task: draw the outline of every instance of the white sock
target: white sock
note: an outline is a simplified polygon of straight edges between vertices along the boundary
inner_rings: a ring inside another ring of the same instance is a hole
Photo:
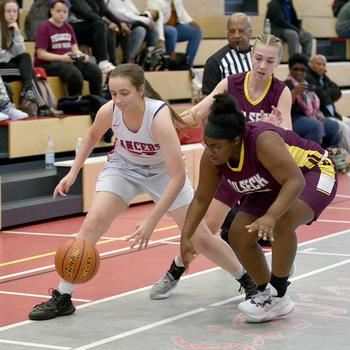
[[[180,257],[176,256],[174,259],[175,265],[178,267],[184,267],[184,263],[182,261]]]
[[[240,266],[235,272],[231,273],[232,276],[237,280],[238,280],[244,275],[245,271],[242,265],[240,265]]]
[[[65,281],[63,280],[62,279],[59,283],[58,287],[58,291],[62,294],[72,294],[74,292],[75,288],[76,285]]]

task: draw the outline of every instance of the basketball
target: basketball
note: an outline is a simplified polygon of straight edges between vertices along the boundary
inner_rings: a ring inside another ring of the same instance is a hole
[[[71,238],[60,246],[57,251],[55,257],[55,266],[58,273],[66,282],[74,283],[77,284],[84,283],[92,279],[98,271],[100,263],[100,257],[97,249],[90,241],[77,238]]]

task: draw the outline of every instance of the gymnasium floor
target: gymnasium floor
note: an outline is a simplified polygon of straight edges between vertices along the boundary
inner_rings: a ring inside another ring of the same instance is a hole
[[[58,279],[53,267],[53,259],[56,247],[79,229],[83,216],[15,228],[0,232],[0,349],[12,350],[27,349],[131,349],[170,349],[242,349],[246,350],[271,349],[348,349],[350,341],[349,329],[350,323],[350,275],[349,271],[350,257],[350,177],[341,174],[337,196],[318,221],[311,226],[304,226],[298,232],[299,247],[296,262],[296,268],[289,291],[291,297],[296,303],[296,310],[288,316],[272,322],[256,325],[245,323],[236,306],[244,297],[237,292],[238,286],[226,272],[216,267],[204,258],[199,257],[168,300],[153,301],[148,298],[149,288],[165,271],[178,249],[179,232],[170,218],[166,217],[160,222],[148,249],[141,251],[131,250],[123,238],[132,231],[138,221],[147,216],[152,204],[134,206],[119,218],[100,241],[98,247],[102,260],[99,274],[89,283],[79,286],[74,294],[74,302],[79,308],[74,315],[41,322],[27,321],[27,314],[34,305],[48,298],[47,291],[50,287],[56,287]]]

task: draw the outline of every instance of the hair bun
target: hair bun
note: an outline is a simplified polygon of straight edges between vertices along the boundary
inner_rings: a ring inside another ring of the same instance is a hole
[[[238,111],[235,101],[232,96],[231,96],[225,92],[225,93],[215,95],[214,97],[214,101],[212,105],[212,112],[215,114],[225,114],[232,113]]]

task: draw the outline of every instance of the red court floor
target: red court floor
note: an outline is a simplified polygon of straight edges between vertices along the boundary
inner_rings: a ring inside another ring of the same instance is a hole
[[[36,304],[48,297],[48,289],[57,286],[58,278],[53,265],[55,250],[66,239],[77,232],[85,216],[78,216],[47,222],[18,227],[0,232],[0,327],[10,325],[27,319],[28,311]],[[136,250],[130,250],[129,243],[122,238],[131,233],[137,223],[148,215],[150,208],[153,204],[144,204],[132,207],[117,219],[98,243],[98,247],[101,257],[101,265],[99,273],[92,281],[78,287],[74,295],[75,305],[93,301],[151,285],[160,277],[178,251],[180,233],[171,218],[165,216],[159,223],[156,231],[153,235],[148,249],[140,251]],[[350,225],[349,213],[350,209],[350,178],[346,175],[340,175],[338,192],[334,201],[325,211],[317,222],[310,226],[305,226],[299,229],[298,234],[299,243],[305,241],[349,229]],[[191,267],[189,274],[215,267],[205,257],[198,257]]]

